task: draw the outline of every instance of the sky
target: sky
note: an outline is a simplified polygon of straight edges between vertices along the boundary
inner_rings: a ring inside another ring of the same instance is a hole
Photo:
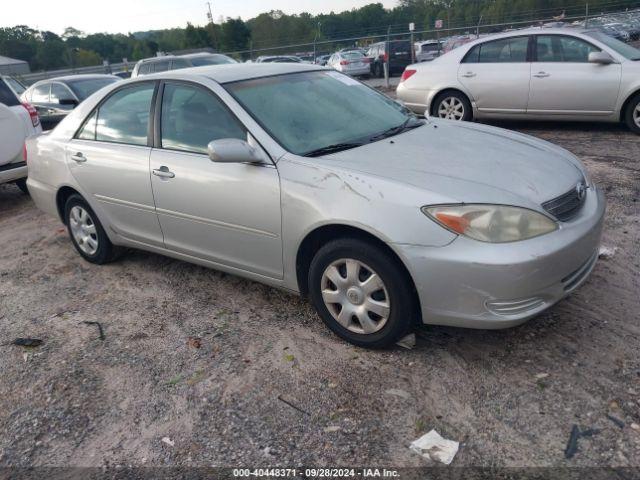
[[[206,25],[208,8],[205,0],[30,0],[27,8],[18,8],[16,2],[8,2],[15,7],[3,8],[0,17],[0,27],[26,25],[39,30],[48,30],[60,34],[66,27],[71,26],[87,33],[107,32],[112,33],[124,33],[185,26],[188,21],[196,25]],[[214,20],[219,23],[220,17],[240,17],[245,20],[271,10],[281,10],[288,14],[300,13],[306,11],[314,14],[336,12],[360,7],[370,3],[382,2],[386,8],[395,7],[396,0],[229,0],[211,0],[211,8]]]

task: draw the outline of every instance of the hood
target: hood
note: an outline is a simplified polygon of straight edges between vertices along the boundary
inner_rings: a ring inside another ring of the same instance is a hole
[[[338,168],[352,170],[430,191],[446,202],[481,203],[498,203],[540,208],[540,204],[564,194],[584,179],[579,161],[568,152],[549,143],[510,131],[478,124],[430,120],[424,126],[384,140],[324,157]]]

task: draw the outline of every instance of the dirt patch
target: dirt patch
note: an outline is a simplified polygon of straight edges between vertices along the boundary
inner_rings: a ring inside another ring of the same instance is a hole
[[[616,254],[599,262],[590,280],[569,298],[522,327],[506,331],[488,332],[429,327],[421,330],[415,350],[364,351],[344,343],[327,330],[306,302],[269,287],[152,254],[132,250],[111,266],[88,265],[75,253],[60,223],[37,210],[12,184],[0,187],[0,344],[24,336],[45,340],[37,349],[0,345],[0,465],[163,465],[224,466],[279,464],[424,466],[427,462],[409,450],[409,443],[433,428],[462,445],[453,465],[523,466],[640,466],[640,432],[630,426],[640,423],[640,159],[640,139],[619,126],[567,124],[501,124],[562,145],[581,157],[609,200],[604,241]],[[564,451],[573,425],[600,430],[596,435],[580,439],[578,454],[566,461]],[[101,322],[106,337],[101,340],[96,326],[82,322]],[[607,416],[621,420],[622,428]]]

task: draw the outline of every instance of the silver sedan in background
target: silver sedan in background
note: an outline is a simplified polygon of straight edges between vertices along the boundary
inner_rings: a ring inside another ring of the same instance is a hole
[[[632,131],[640,134],[640,51],[599,31],[565,29],[541,29],[537,28],[510,32],[480,39],[452,51],[431,62],[407,66],[397,91],[398,97],[413,111],[452,120],[495,119],[566,120],[581,121],[625,122]]]
[[[391,99],[343,74],[318,66],[286,64],[239,64],[170,72],[123,82],[99,92],[80,105],[53,132],[28,141],[29,190],[38,207],[62,220],[78,253],[89,262],[101,264],[114,260],[120,246],[138,248],[225,271],[308,296],[325,324],[339,336],[363,347],[381,347],[399,340],[418,322],[473,328],[504,328],[520,324],[564,298],[586,280],[597,260],[605,206],[604,198],[576,157],[560,148],[527,136],[492,127],[431,119],[422,121]]]
[[[333,54],[327,63],[327,66],[347,75],[354,76],[365,76],[370,74],[371,63],[371,59],[367,57],[359,51],[351,50],[352,51],[338,52]]]

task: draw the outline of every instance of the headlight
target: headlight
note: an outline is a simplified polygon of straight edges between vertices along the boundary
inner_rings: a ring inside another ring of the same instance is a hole
[[[505,243],[523,240],[535,237],[555,231],[558,227],[556,222],[544,215],[528,209],[508,206],[476,204],[459,205],[427,206],[422,208],[422,212],[442,226],[458,234],[464,235],[475,240],[492,243]]]

